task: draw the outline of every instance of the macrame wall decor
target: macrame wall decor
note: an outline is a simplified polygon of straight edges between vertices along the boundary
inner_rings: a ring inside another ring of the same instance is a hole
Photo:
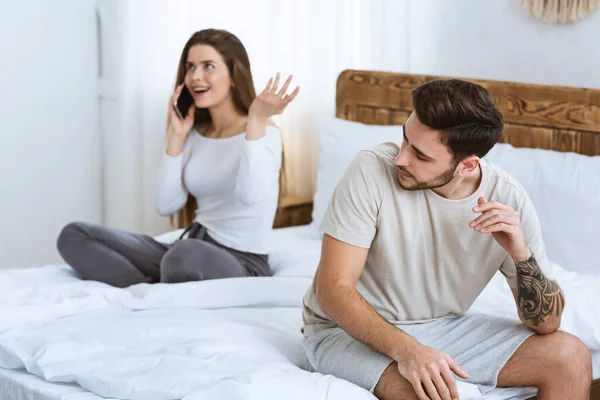
[[[528,10],[531,15],[540,20],[553,24],[570,24],[580,20],[595,10],[600,4],[600,0],[520,0],[522,6]]]

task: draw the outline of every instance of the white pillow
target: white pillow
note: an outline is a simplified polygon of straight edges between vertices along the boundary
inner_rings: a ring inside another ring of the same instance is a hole
[[[394,142],[400,144],[402,140],[402,125],[383,126],[379,125],[370,125],[333,118],[327,118],[320,121],[318,125],[319,145],[319,157],[316,186],[316,190],[313,200],[313,205],[311,229],[315,236],[320,238],[322,234],[319,228],[330,199],[338,182],[342,177],[346,169],[359,151],[371,148],[386,142]]]
[[[600,274],[600,156],[591,157],[572,153],[564,153],[541,149],[515,148],[508,144],[497,144],[486,157],[492,162],[505,170],[520,182],[527,191],[535,207],[539,217],[548,258],[566,269],[582,273]]]
[[[313,278],[320,260],[321,240],[317,239],[313,236],[312,231],[306,226],[297,226],[274,229],[272,237],[272,249],[269,253],[269,264],[274,275],[280,277],[300,277]]]

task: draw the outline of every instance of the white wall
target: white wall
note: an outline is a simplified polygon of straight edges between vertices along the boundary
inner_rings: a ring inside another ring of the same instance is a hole
[[[410,0],[410,72],[546,84],[600,88],[600,9],[586,18],[572,25],[552,25],[536,20],[520,5],[518,0]]]
[[[117,0],[96,0],[100,18],[101,56],[99,115],[100,124],[99,131],[102,142],[102,168],[103,174],[102,185],[103,223],[109,227],[136,232],[144,231],[142,213],[143,198],[141,193],[142,179],[141,161],[144,150],[140,132],[141,114],[139,110],[141,99],[135,97],[139,83],[140,70],[138,62],[139,47],[131,46],[131,35],[139,31],[134,18],[129,18],[128,11],[133,2]],[[142,42],[139,46],[144,46],[149,42]],[[140,7],[149,4],[145,2]]]
[[[55,248],[56,237],[63,225],[72,220],[100,221],[100,179],[97,125],[97,69],[94,3],[89,0],[21,0],[2,2],[0,16],[0,212],[0,268],[36,266],[60,261]]]
[[[56,236],[63,225],[72,220],[84,220],[151,234],[168,228],[167,220],[155,215],[151,197],[158,156],[164,139],[165,102],[171,91],[178,54],[191,31],[213,25],[236,31],[244,40],[252,57],[257,86],[275,71],[294,73],[304,89],[289,113],[294,117],[282,124],[288,134],[287,142],[291,164],[292,193],[309,195],[314,187],[315,147],[314,124],[306,124],[307,117],[332,113],[336,73],[345,68],[360,68],[600,88],[600,10],[572,26],[552,26],[531,18],[516,0],[391,0],[366,3],[355,0],[353,8],[341,7],[341,0],[327,0],[319,11],[305,5],[298,18],[296,5],[268,0],[258,0],[250,5],[240,0],[241,17],[233,19],[227,12],[237,0],[210,6],[193,1],[144,0],[144,4],[114,0],[0,0],[0,268],[42,265],[60,261],[54,247]],[[101,38],[104,58],[98,72],[95,6],[99,8],[104,22]],[[277,35],[256,28],[265,15]],[[319,18],[321,30],[313,30],[307,19]],[[323,22],[335,19],[330,14],[343,13],[337,25]],[[298,120],[307,127],[306,131],[297,130]],[[317,102],[317,111],[303,112],[311,107]],[[293,29],[284,30],[290,20]],[[360,39],[352,46],[350,38]]]

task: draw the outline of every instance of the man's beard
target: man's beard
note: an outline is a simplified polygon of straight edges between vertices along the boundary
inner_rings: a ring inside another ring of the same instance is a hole
[[[403,167],[399,166],[397,168],[401,171],[407,176],[415,182],[407,185],[405,181],[404,184],[399,178],[398,181],[401,187],[406,190],[414,190],[435,189],[446,185],[454,179],[454,174],[456,167],[459,163],[454,163],[454,165],[446,171],[439,175],[435,178],[431,180],[425,181],[419,181]]]

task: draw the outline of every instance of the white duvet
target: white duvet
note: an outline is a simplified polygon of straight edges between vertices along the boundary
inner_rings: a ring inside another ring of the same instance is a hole
[[[82,282],[75,278],[67,267],[53,266],[34,270],[0,271],[0,367],[11,369],[25,368],[31,373],[53,382],[74,382],[99,396],[129,399],[273,399],[282,397],[302,399],[371,398],[370,394],[356,386],[329,376],[308,373],[297,366],[302,363],[299,305],[310,280],[305,278],[243,278],[168,285],[138,285],[128,289],[118,289],[94,282]]]
[[[301,344],[301,300],[311,280],[300,277],[241,278],[168,285],[139,285],[126,289],[116,289],[100,283],[79,281],[67,266],[50,266],[33,270],[0,271],[0,368],[23,369],[52,382],[73,382],[102,397],[128,399],[233,399],[328,399],[376,399],[370,393],[343,380],[304,371]],[[578,275],[555,267],[558,281],[564,289],[567,301],[563,319],[563,330],[578,335],[592,350],[600,350],[600,305],[595,299],[600,277]],[[517,318],[511,294],[502,277],[498,274],[470,310]],[[461,399],[479,398],[479,392],[474,385],[460,384]]]

